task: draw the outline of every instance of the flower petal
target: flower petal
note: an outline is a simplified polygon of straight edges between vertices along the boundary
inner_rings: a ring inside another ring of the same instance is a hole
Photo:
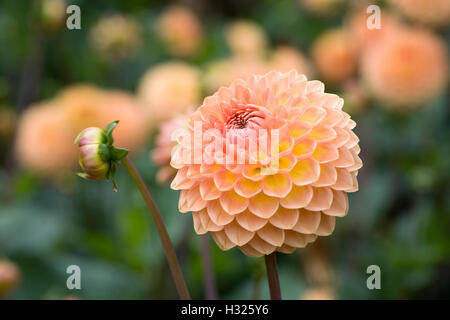
[[[261,257],[265,254],[255,249],[251,246],[248,244],[247,244],[241,247],[240,248],[245,255],[252,257]]]
[[[324,187],[331,186],[335,184],[337,180],[337,174],[336,170],[334,166],[329,164],[321,164],[320,167],[320,176],[318,180],[312,184],[312,186],[317,187]]]
[[[317,230],[319,226],[321,218],[321,213],[317,211],[309,211],[304,209],[300,209],[299,212],[299,217],[297,223],[292,229],[297,232],[304,234],[314,234]]]
[[[298,161],[290,173],[290,176],[293,183],[298,186],[307,185],[317,181],[320,175],[320,165],[316,160],[312,159],[303,159],[305,160]]]
[[[354,165],[354,159],[350,151],[345,147],[342,147],[338,149],[339,156],[337,160],[333,161],[332,164],[336,167],[341,168],[345,168],[350,167]]]
[[[291,209],[295,209],[302,208],[308,205],[311,200],[313,196],[312,186],[298,186],[294,185],[292,188],[290,193],[285,197],[280,199],[280,203],[283,207]]]
[[[281,174],[276,174],[274,175],[268,175],[263,181],[263,191],[266,195],[271,196],[282,198],[286,196],[290,191],[292,187],[292,182],[287,175]]]
[[[333,201],[331,207],[328,209],[323,211],[325,214],[333,216],[342,217],[346,215],[348,211],[349,206],[348,205],[348,197],[346,193],[345,192],[333,190]]]
[[[204,227],[202,223],[198,212],[193,212],[192,214],[194,229],[196,233],[200,235],[209,232]]]
[[[206,179],[202,181],[201,181],[199,186],[200,190],[201,197],[205,200],[213,200],[217,199],[221,196],[222,192],[217,188],[213,180],[214,179]]]
[[[336,183],[331,187],[336,190],[347,191],[353,188],[354,185],[352,175],[347,169],[342,168],[338,168],[336,169],[337,173],[337,179]]]
[[[317,235],[322,236],[327,236],[331,234],[334,230],[335,226],[335,218],[334,216],[330,216],[322,213],[321,216],[320,224],[316,232]]]
[[[221,250],[225,251],[230,249],[236,246],[227,236],[223,230],[215,232],[211,232],[211,235]]]
[[[285,230],[285,244],[286,244],[292,247],[299,248],[304,248],[307,244],[307,243],[305,235],[294,231],[289,230]]]
[[[241,177],[239,178],[238,178],[235,185],[235,189],[236,193],[244,197],[250,198],[251,197],[257,194],[262,190],[262,186],[261,181],[254,181]]]
[[[335,130],[334,130],[330,127],[326,125],[316,125],[309,134],[308,137],[313,139],[318,142],[325,142],[330,141],[336,138],[337,135]]]
[[[284,241],[284,232],[283,230],[276,227],[269,223],[262,228],[256,232],[261,239],[269,243],[270,244],[278,247],[282,245]]]
[[[317,144],[316,141],[310,138],[305,138],[301,140],[296,142],[292,150],[293,154],[299,159],[304,159],[311,156],[313,153],[315,149]]]
[[[262,171],[263,170],[260,165],[247,165],[242,172],[242,175],[246,178],[253,181],[259,181],[263,179],[265,177]]]
[[[297,209],[288,209],[281,207],[279,207],[276,213],[270,218],[269,222],[274,226],[281,229],[290,229],[294,227],[298,221],[299,213]]]
[[[302,137],[306,135],[311,131],[312,127],[310,123],[304,121],[298,120],[292,120],[294,121],[289,121],[288,126],[288,134],[292,137],[297,139]]]
[[[248,199],[241,196],[237,194],[234,190],[229,190],[231,191],[224,192],[220,198],[220,203],[225,211],[230,214],[233,215],[241,212],[247,209],[249,201]]]
[[[229,239],[234,243],[239,246],[242,246],[248,243],[253,237],[255,233],[247,230],[242,227],[235,221],[231,222],[231,223],[224,226],[224,230]]]
[[[256,234],[253,238],[248,244],[257,251],[260,252],[265,255],[271,254],[273,252],[278,248],[262,239]]]
[[[338,149],[331,143],[318,143],[311,157],[315,159],[320,163],[326,163],[334,161],[338,159],[339,157]]]
[[[219,231],[223,229],[223,226],[220,226],[214,223],[210,218],[207,212],[207,209],[200,210],[202,211],[197,212],[198,217],[199,217],[204,229],[205,229],[208,231]]]
[[[314,125],[318,124],[326,115],[326,111],[324,109],[317,107],[308,107],[300,117],[300,120],[302,120]]]
[[[292,247],[286,244],[281,245],[283,246],[277,248],[277,251],[282,253],[289,254],[293,253],[296,249],[295,247]]]
[[[214,200],[216,201],[209,201],[207,205],[207,212],[212,221],[217,225],[221,226],[225,225],[229,223],[234,219],[234,215],[231,215],[226,212],[222,207],[219,200]]]
[[[310,202],[305,208],[306,209],[312,211],[317,211],[329,209],[331,205],[333,198],[333,194],[331,188],[323,187],[325,188],[319,188],[313,187],[313,197]]]
[[[248,208],[251,212],[259,217],[264,218],[269,218],[275,213],[278,208],[279,204],[279,199],[265,195],[263,192],[261,192],[255,196],[250,198]]]
[[[236,216],[236,221],[244,228],[249,231],[253,232],[258,230],[262,228],[268,221],[267,219],[264,219],[257,216],[251,213],[251,212],[247,210],[237,215]]]
[[[200,194],[199,187],[197,186],[187,190],[182,190],[180,194],[179,205],[179,211],[183,213],[191,211],[199,211],[206,207],[207,201],[203,200]]]
[[[171,188],[175,190],[189,189],[190,188],[196,183],[196,181],[188,178],[187,175],[188,168],[186,167],[182,167],[184,168],[179,169],[176,175],[171,184]]]
[[[232,173],[229,171],[225,170],[221,170],[214,175],[214,181],[217,187],[220,191],[226,191],[231,190],[236,180],[236,176]]]

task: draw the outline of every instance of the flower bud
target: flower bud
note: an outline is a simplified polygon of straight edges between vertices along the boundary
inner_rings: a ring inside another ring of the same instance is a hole
[[[17,288],[21,280],[21,273],[18,267],[14,263],[7,261],[3,260],[2,262],[0,259],[0,299],[7,297],[11,292]]]
[[[128,153],[128,151],[124,149],[114,147],[113,144],[114,140],[112,136],[112,132],[119,122],[117,120],[106,127],[105,131],[95,127],[85,128],[77,137],[75,141],[79,148],[79,162],[80,166],[83,170],[83,172],[77,174],[83,178],[93,180],[112,179],[115,191],[117,188],[114,179],[115,168],[118,162],[124,158]]]
[[[91,127],[82,131],[78,136],[74,142],[80,147],[79,156],[79,163],[84,172],[79,174],[83,178],[94,180],[101,180],[107,178],[110,167],[110,161],[107,159],[102,159],[101,152],[101,147],[106,141],[106,137],[102,129]]]

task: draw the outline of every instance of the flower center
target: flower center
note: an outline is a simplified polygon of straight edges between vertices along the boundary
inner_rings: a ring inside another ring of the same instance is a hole
[[[226,129],[244,129],[250,127],[259,126],[261,122],[264,118],[264,115],[260,111],[253,107],[246,107],[245,109],[241,109],[236,111],[228,120],[226,124]]]

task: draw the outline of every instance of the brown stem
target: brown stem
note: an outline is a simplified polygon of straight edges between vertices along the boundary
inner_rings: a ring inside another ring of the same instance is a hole
[[[204,282],[205,292],[205,296],[207,300],[217,300],[218,296],[217,293],[216,286],[213,269],[210,248],[210,240],[209,235],[202,235],[200,238],[200,246],[201,244],[200,252],[203,268]]]
[[[155,203],[142,178],[129,157],[122,158],[122,163],[128,171],[141,193],[145,201],[152,216],[159,234],[171,272],[179,295],[180,299],[185,300],[190,300],[190,296],[183,276],[181,270],[176,254],[160,213]]]
[[[278,274],[277,267],[276,253],[274,252],[268,255],[265,255],[265,262],[267,273],[271,300],[282,300]]]

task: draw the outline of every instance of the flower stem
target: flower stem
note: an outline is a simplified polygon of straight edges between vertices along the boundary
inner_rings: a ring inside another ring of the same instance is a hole
[[[128,171],[141,193],[153,218],[161,240],[168,262],[180,299],[185,300],[190,300],[190,296],[174,249],[160,213],[143,180],[136,168],[128,156],[122,159],[123,164]]]
[[[218,297],[216,288],[216,284],[213,269],[211,253],[210,248],[210,238],[208,234],[200,236],[200,250],[201,258],[203,266],[204,282],[205,292],[205,296],[207,300],[217,300]]]
[[[277,267],[276,252],[274,252],[268,255],[265,255],[265,263],[267,272],[270,294],[271,300],[282,300],[278,274]]]

